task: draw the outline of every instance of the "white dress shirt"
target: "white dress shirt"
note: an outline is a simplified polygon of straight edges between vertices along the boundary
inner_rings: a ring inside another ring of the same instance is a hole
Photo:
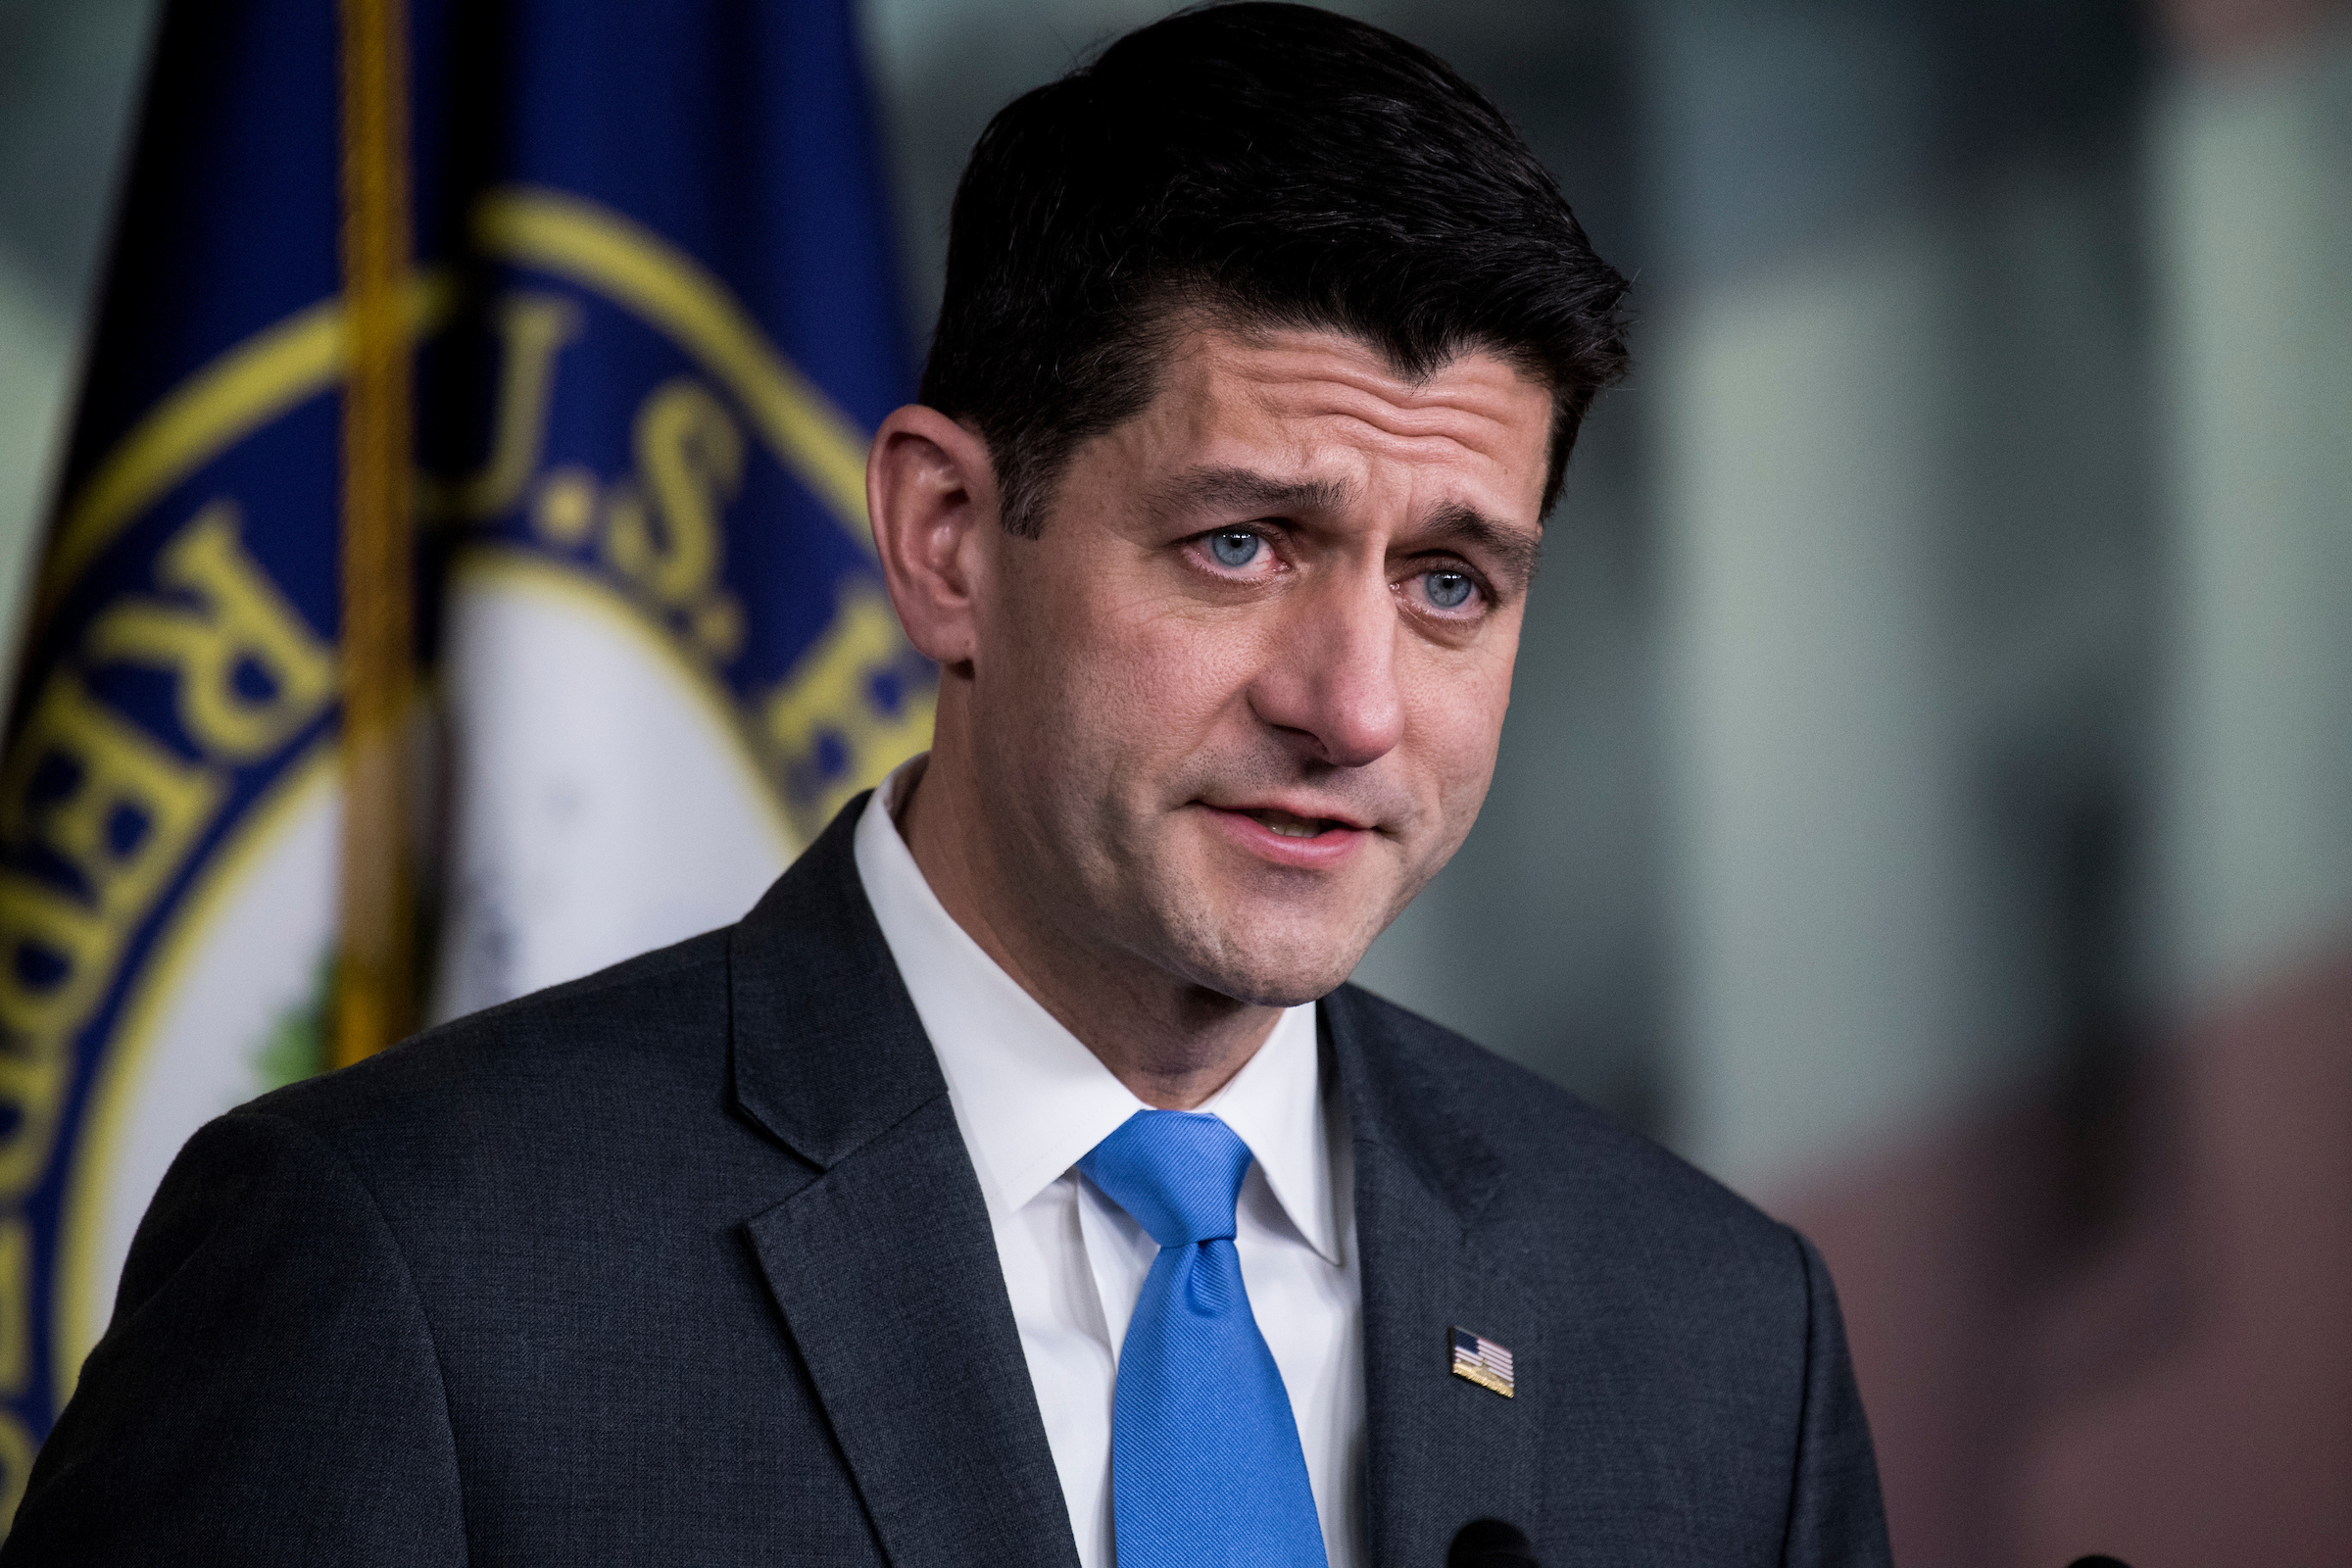
[[[856,829],[855,854],[863,887],[945,1074],[956,1118],[975,1168],[1083,1568],[1112,1568],[1114,1557],[1109,1459],[1116,1356],[1157,1246],[1140,1226],[1072,1166],[1144,1103],[994,961],[945,910],[912,858],[892,814],[926,759],[915,758],[879,788]],[[1352,1217],[1351,1160],[1335,1097],[1322,1094],[1313,1004],[1286,1009],[1263,1047],[1202,1109],[1219,1115],[1252,1151],[1237,1208],[1236,1248],[1252,1310],[1291,1398],[1331,1568],[1355,1568],[1360,1561],[1364,1422],[1360,1290]]]

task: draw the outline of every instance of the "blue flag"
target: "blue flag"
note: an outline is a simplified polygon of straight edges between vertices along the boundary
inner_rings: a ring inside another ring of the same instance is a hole
[[[737,917],[842,802],[928,742],[934,674],[905,643],[880,588],[861,499],[867,433],[910,389],[876,146],[848,0],[378,1],[406,34],[404,174],[415,260],[399,299],[414,383],[418,738],[430,1013],[466,1011]],[[0,776],[0,1456],[6,1506],[106,1320],[132,1231],[178,1145],[207,1118],[322,1064],[340,887],[343,395],[350,345],[341,228],[351,157],[334,0],[180,0],[166,15],[90,368],[38,584]]]

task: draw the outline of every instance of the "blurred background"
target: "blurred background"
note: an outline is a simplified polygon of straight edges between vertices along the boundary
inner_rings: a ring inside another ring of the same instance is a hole
[[[1594,412],[1552,523],[1493,798],[1463,854],[1367,958],[1358,978],[1597,1100],[1815,1237],[1836,1268],[1906,1568],[2038,1568],[2103,1549],[2142,1567],[2352,1562],[2352,16],[2327,0],[1393,0],[1339,6],[1434,47],[1495,96],[1552,167],[1600,251],[1636,280],[1638,373]],[[0,597],[12,620],[47,507],[155,10],[148,0],[0,0]],[[1111,33],[1171,9],[1157,0],[868,0],[861,21],[895,171],[910,339],[928,333],[956,173],[989,114]]]

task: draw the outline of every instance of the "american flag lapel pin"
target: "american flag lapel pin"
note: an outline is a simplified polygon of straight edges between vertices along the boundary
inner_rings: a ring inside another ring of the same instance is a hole
[[[1514,1396],[1513,1352],[1483,1336],[1457,1328],[1448,1328],[1451,1358],[1450,1370],[1455,1375],[1507,1398]]]

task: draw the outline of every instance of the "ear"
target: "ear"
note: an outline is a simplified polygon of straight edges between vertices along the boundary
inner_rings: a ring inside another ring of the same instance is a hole
[[[921,653],[943,666],[969,662],[976,648],[974,594],[988,531],[997,527],[998,502],[993,466],[983,437],[935,410],[913,404],[894,411],[882,423],[869,450],[866,481],[868,510],[888,591],[908,638]]]

